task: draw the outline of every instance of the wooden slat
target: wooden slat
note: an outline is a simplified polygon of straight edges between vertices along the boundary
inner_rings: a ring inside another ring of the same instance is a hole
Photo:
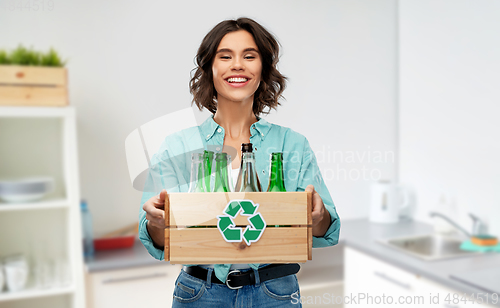
[[[28,66],[6,65],[0,65],[0,84],[17,84],[40,85],[67,86],[67,72],[66,68],[54,67],[40,67]]]
[[[307,218],[308,224],[307,231],[308,251],[308,260],[312,260],[312,193],[308,192],[307,195]]]
[[[0,86],[0,105],[15,106],[64,106],[68,105],[68,99],[67,88],[59,86],[55,87],[40,87],[8,86]]]
[[[169,262],[170,258],[170,227],[169,229],[170,221],[169,216],[168,214],[170,210],[169,194],[166,194],[165,199],[164,207],[165,215],[165,227],[164,254],[164,260]]]
[[[218,229],[214,228],[174,229],[170,229],[170,263],[195,264],[248,263],[276,263],[299,262],[305,262],[308,260],[307,227],[293,228],[281,227],[283,228],[266,228],[260,240],[248,246],[244,242],[236,243],[228,243],[224,241]]]
[[[217,215],[223,215],[223,211],[230,200],[250,199],[259,204],[258,212],[261,213],[267,225],[307,225],[308,221],[307,214],[307,192],[283,192],[269,193],[264,193],[174,193],[170,194],[170,223],[171,227],[180,226],[191,226],[195,225],[204,226],[217,226]],[[248,221],[246,216],[238,215],[234,220],[235,224],[246,226]]]

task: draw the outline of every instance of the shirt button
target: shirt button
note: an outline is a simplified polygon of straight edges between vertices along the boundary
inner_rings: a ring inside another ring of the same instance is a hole
[[[220,147],[216,147],[216,151],[219,151],[220,149]]]
[[[261,133],[262,137],[264,136],[263,132],[262,135]]]
[[[255,147],[255,151],[257,151],[257,147]]]
[[[217,131],[220,133],[222,131],[221,127],[220,129],[219,127]]]
[[[262,170],[262,173],[265,174],[265,170]]]
[[[206,138],[209,138],[211,136],[209,135],[208,134]]]

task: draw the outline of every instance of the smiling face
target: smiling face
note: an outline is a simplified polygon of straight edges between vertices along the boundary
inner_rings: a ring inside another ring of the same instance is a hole
[[[227,34],[223,37],[217,49],[217,52],[213,61],[212,68],[214,86],[217,92],[217,99],[219,104],[227,102],[238,102],[252,105],[255,91],[258,89],[261,79],[262,63],[258,49],[253,36],[248,32],[244,30],[238,30]]]

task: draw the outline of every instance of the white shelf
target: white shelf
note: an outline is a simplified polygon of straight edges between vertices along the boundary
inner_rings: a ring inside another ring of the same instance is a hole
[[[69,208],[70,204],[69,200],[65,199],[55,199],[51,200],[45,200],[36,202],[24,203],[8,203],[0,202],[0,212],[5,211],[12,211],[35,210],[51,209],[64,208]]]
[[[54,191],[43,199],[36,202],[16,203],[0,202],[0,250],[2,254],[19,253],[31,258],[37,257],[32,243],[41,243],[45,249],[46,258],[54,258],[61,255],[68,260],[70,274],[73,279],[73,284],[67,287],[44,289],[29,287],[21,292],[0,292],[0,307],[6,301],[18,308],[33,307],[32,303],[36,302],[35,306],[41,308],[85,308],[85,301],[81,236],[80,201],[76,128],[76,116],[74,107],[20,107],[0,106],[0,162],[2,177],[7,178],[29,177],[35,174],[54,177]]]
[[[0,106],[0,117],[26,117],[49,118],[61,118],[73,115],[75,111],[73,107],[70,106],[66,107],[32,107],[30,106],[18,107]]]
[[[67,294],[71,294],[75,292],[75,286],[69,286],[67,287],[58,288],[44,289],[26,289],[21,291],[15,292],[4,292],[0,293],[0,302],[2,302],[23,299],[38,298],[43,297],[54,296]]]

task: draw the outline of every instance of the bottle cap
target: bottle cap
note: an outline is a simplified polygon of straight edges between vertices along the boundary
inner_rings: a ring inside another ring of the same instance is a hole
[[[84,210],[88,209],[87,203],[86,200],[81,200],[80,206],[82,210]]]
[[[228,157],[227,153],[222,152],[220,153],[216,153],[215,155],[215,159],[218,160],[227,160],[227,155]]]
[[[241,147],[241,151],[244,152],[253,152],[253,148],[252,143],[242,143]]]
[[[210,151],[204,150],[204,154],[203,152],[204,157],[212,158],[214,156],[214,152],[212,151]]]
[[[204,153],[193,153],[192,152],[191,157],[193,161],[198,161],[203,159],[204,157]]]
[[[274,152],[270,154],[271,158],[273,158],[274,157],[283,159],[283,153],[281,152]]]

